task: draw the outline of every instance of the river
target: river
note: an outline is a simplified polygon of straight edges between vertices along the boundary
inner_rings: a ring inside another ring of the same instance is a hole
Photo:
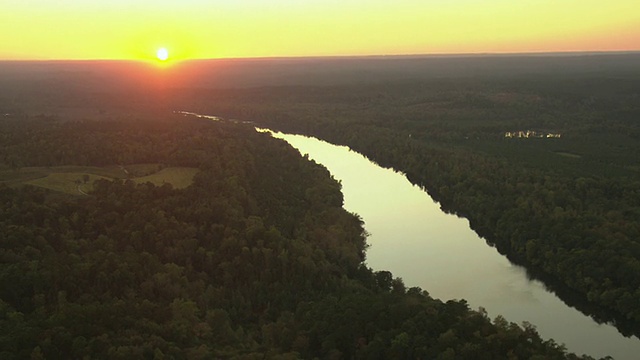
[[[491,318],[502,314],[508,321],[520,324],[525,321],[535,325],[540,335],[546,339],[551,338],[565,345],[569,351],[598,358],[609,355],[617,359],[637,359],[640,353],[640,341],[637,337],[625,338],[613,325],[601,324],[564,303],[538,281],[529,279],[524,268],[512,264],[474,232],[466,219],[444,213],[439,206],[426,192],[410,183],[405,176],[390,169],[384,169],[346,147],[333,145],[316,139],[297,135],[274,133],[273,136],[286,140],[303,154],[325,166],[342,185],[345,209],[361,216],[370,235],[368,241],[371,246],[367,252],[367,265],[376,270],[390,270],[395,276],[403,278],[406,287],[418,286],[429,292],[431,296],[445,301],[449,299],[465,299],[472,308],[484,307]]]

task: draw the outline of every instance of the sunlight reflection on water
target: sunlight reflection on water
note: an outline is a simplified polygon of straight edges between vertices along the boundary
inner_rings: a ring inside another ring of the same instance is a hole
[[[345,209],[361,216],[370,235],[368,239],[367,264],[375,270],[389,270],[397,277],[401,277],[407,287],[418,286],[426,290],[434,297],[445,301],[449,299],[466,299],[471,308],[483,307],[491,318],[502,314],[508,321],[520,324],[526,321],[536,326],[539,333],[545,339],[552,338],[572,352],[597,357],[612,356],[616,359],[636,359],[640,351],[640,341],[637,337],[625,338],[612,325],[600,324],[564,303],[538,281],[529,279],[524,268],[512,264],[494,248],[490,246],[470,228],[468,220],[444,213],[425,191],[410,183],[403,174],[379,166],[345,146],[337,146],[311,137],[273,132],[269,129],[255,128],[261,132],[269,132],[275,137],[285,140],[304,155],[328,168],[335,179],[341,181]],[[219,117],[180,111],[183,115],[191,115],[218,121]]]
[[[284,139],[303,154],[328,168],[332,175],[341,182],[345,200],[344,207],[349,211],[359,214],[365,222],[365,227],[370,234],[368,241],[371,246],[367,252],[367,264],[375,270],[390,270],[395,276],[402,277],[407,286],[419,286],[438,299],[466,299],[472,308],[484,307],[490,316],[502,315],[512,322],[520,323],[527,321],[535,325],[543,338],[553,338],[559,343],[564,343],[571,352],[599,357],[610,355],[617,359],[635,359],[640,351],[640,339],[623,337],[613,326],[598,324],[589,317],[566,305],[553,294],[547,291],[542,283],[528,279],[525,269],[512,264],[481,238],[471,229],[467,220],[443,212],[427,193],[410,183],[405,176],[390,169],[384,169],[346,147],[333,145],[319,140],[298,135],[274,133],[274,137]]]

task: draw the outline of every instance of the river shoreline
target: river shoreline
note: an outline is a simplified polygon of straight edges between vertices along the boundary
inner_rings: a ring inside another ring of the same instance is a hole
[[[593,310],[566,300],[574,298],[573,294],[550,284],[549,279],[542,283],[538,274],[523,267],[491,246],[491,242],[479,236],[468,220],[445,210],[423,187],[414,185],[409,176],[379,166],[364,156],[344,146],[337,146],[309,137],[271,132],[274,137],[282,138],[311,159],[325,166],[342,183],[346,209],[362,216],[366,228],[372,235],[367,253],[367,264],[376,270],[387,270],[404,279],[407,286],[420,286],[434,297],[445,300],[453,298],[466,299],[472,307],[484,307],[492,316],[503,315],[508,321],[533,323],[544,338],[553,338],[559,343],[564,343],[569,351],[598,357],[610,355],[617,359],[634,359],[640,350],[640,341],[636,338],[626,338],[620,332],[630,333],[623,323],[617,322],[619,330],[609,324],[600,324],[602,317],[597,321],[583,314]],[[355,183],[344,178],[341,172],[357,169],[360,165],[365,167],[359,171],[362,179]],[[384,183],[389,187],[365,190],[373,183]],[[413,218],[415,224],[397,225],[407,218]],[[333,159],[327,160],[318,158],[334,152]],[[402,191],[410,193],[403,202],[392,202],[403,198]],[[366,203],[366,198],[376,198],[374,205]],[[389,203],[384,203],[385,194],[389,194]],[[394,178],[393,183],[386,184],[387,178]],[[357,196],[365,199],[363,203],[358,203]],[[376,175],[367,175],[367,171],[375,171]],[[435,226],[437,233],[429,233]],[[418,226],[431,225],[431,229]]]

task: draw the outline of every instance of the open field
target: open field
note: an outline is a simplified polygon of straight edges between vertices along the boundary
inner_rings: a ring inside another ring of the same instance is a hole
[[[59,166],[55,167],[25,167],[17,169],[6,170],[0,171],[0,182],[9,183],[17,182],[18,183],[45,177],[53,173],[86,173],[108,178],[119,179],[126,179],[126,174],[119,167],[115,166],[104,167],[82,166]]]
[[[45,188],[55,191],[74,195],[85,194],[92,190],[94,180],[105,179],[109,180],[130,178],[137,183],[143,183],[150,182],[159,186],[165,183],[171,183],[174,188],[184,188],[190,185],[194,176],[199,170],[195,168],[171,167],[159,170],[161,166],[157,164],[136,164],[125,167],[114,166],[100,167],[67,166],[51,167],[26,167],[21,169],[0,171],[0,183],[4,183],[10,186],[16,186],[27,184]]]
[[[92,174],[69,172],[61,172],[59,173],[50,173],[47,176],[25,182],[25,184],[28,184],[45,188],[55,191],[61,192],[74,195],[85,195],[93,189],[93,181],[100,179],[112,180],[106,177]]]
[[[139,164],[129,165],[121,167],[121,171],[130,177],[134,178],[138,177],[147,176],[156,173],[162,169],[162,165],[155,163],[150,163],[148,164]]]
[[[582,156],[577,154],[567,152],[557,151],[556,150],[555,154],[566,157],[578,159],[583,157]]]
[[[165,183],[171,183],[174,188],[187,188],[192,182],[193,178],[200,169],[184,167],[170,167],[161,170],[153,174],[141,177],[134,178],[133,180],[137,183],[143,183],[150,182],[159,187]]]
[[[10,186],[16,184],[18,184],[44,177],[48,176],[48,172],[43,168],[35,167],[27,167],[13,170],[6,170],[0,171],[0,183],[6,184]]]

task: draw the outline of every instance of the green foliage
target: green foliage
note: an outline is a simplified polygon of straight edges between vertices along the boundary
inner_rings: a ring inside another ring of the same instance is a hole
[[[244,126],[225,123],[213,124],[200,121],[159,121],[12,124],[5,134],[32,129],[37,140],[5,145],[14,159],[25,165],[91,164],[91,153],[101,153],[98,166],[145,161],[200,168],[191,186],[183,188],[122,180],[97,180],[89,197],[59,197],[47,190],[31,186],[9,187],[0,184],[0,356],[4,359],[133,358],[165,359],[254,358],[433,358],[460,357],[495,358],[510,354],[516,357],[575,358],[554,343],[545,342],[530,328],[490,321],[481,313],[469,310],[465,302],[451,301],[443,304],[416,288],[408,289],[388,272],[374,273],[363,265],[365,242],[361,219],[343,210],[339,184],[323,168],[305,159],[283,142]],[[68,150],[60,157],[42,152],[60,147],[63,138]]]
[[[560,75],[550,71],[540,76],[512,75],[504,77],[468,78],[448,77],[426,81],[392,81],[382,84],[315,87],[284,87],[235,91],[232,95],[202,109],[208,113],[250,119],[273,129],[314,136],[352,148],[384,167],[391,167],[406,174],[412,182],[424,188],[448,211],[469,219],[473,228],[513,261],[524,265],[558,292],[562,298],[603,321],[614,320],[623,332],[640,334],[640,216],[640,142],[640,84],[637,68],[575,75]],[[560,139],[505,139],[504,132],[529,129],[563,134]]]

